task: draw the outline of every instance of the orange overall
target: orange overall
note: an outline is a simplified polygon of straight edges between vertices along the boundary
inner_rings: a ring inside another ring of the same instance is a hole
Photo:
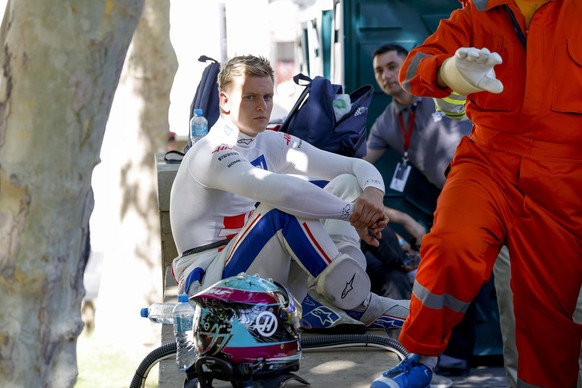
[[[577,20],[582,13],[582,0],[551,0],[537,9],[526,31],[526,20],[513,0],[473,0],[441,22],[436,32],[421,45],[410,52],[400,72],[400,81],[410,93],[421,96],[446,97],[452,90],[437,87],[436,76],[440,65],[460,47],[487,48],[502,55],[503,63],[494,67],[497,78],[505,85],[502,94],[483,92],[470,94],[467,99],[466,113],[474,123],[472,136],[461,141],[451,165],[451,169],[439,199],[432,229],[422,242],[422,260],[416,278],[409,316],[400,335],[400,341],[410,352],[435,356],[445,349],[453,326],[458,323],[467,307],[491,275],[493,265],[501,247],[506,244],[510,252],[518,355],[518,381],[524,386],[575,387],[579,369],[578,360],[582,338],[582,325],[573,318],[581,290],[582,274],[582,24]],[[521,40],[512,22],[510,12],[523,35]]]

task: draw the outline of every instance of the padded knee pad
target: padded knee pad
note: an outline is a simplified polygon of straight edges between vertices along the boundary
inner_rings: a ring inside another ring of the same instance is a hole
[[[348,243],[344,242],[336,243],[336,244],[340,253],[344,254],[348,256],[352,259],[365,270],[367,263],[365,255],[362,252],[360,248]]]
[[[320,275],[316,279],[316,290],[335,306],[345,310],[351,310],[361,305],[367,299],[370,294],[371,285],[370,280],[364,269],[354,260],[346,255],[340,255],[332,261]]]

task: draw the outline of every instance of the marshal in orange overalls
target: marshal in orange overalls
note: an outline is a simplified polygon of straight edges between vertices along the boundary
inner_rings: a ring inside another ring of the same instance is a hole
[[[461,142],[453,159],[450,172],[438,202],[433,228],[423,240],[421,251],[422,259],[415,282],[410,314],[400,335],[400,341],[410,352],[435,356],[445,349],[453,326],[459,322],[465,310],[490,276],[494,262],[501,247],[506,244],[510,252],[518,355],[518,381],[525,386],[574,387],[578,376],[578,361],[582,339],[581,310],[575,313],[582,286],[582,24],[578,19],[582,12],[582,0],[550,0],[537,8],[526,30],[526,18],[513,0],[473,0],[441,22],[436,32],[421,45],[411,51],[400,72],[400,80],[406,90],[418,96],[448,97],[452,90],[438,88],[436,78],[439,66],[460,47],[486,48],[501,55],[503,63],[494,68],[497,78],[505,85],[502,94],[483,92],[470,94],[467,98],[466,112],[474,124],[473,134]],[[512,13],[523,35],[521,40],[510,18]]]

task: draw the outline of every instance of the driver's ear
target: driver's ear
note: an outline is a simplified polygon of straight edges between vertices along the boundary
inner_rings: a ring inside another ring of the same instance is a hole
[[[226,113],[230,113],[230,100],[228,94],[227,94],[223,91],[222,90],[219,94],[219,101],[220,107],[222,112]]]

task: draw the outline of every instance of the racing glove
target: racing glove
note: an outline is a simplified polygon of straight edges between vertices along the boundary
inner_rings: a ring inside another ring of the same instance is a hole
[[[462,47],[457,50],[455,55],[445,60],[439,70],[439,74],[442,80],[454,91],[462,95],[466,95],[477,92],[486,91],[497,94],[503,92],[503,84],[496,77],[493,68],[494,66],[502,63],[502,57],[496,52],[491,53],[487,48],[478,49],[473,47]]]

